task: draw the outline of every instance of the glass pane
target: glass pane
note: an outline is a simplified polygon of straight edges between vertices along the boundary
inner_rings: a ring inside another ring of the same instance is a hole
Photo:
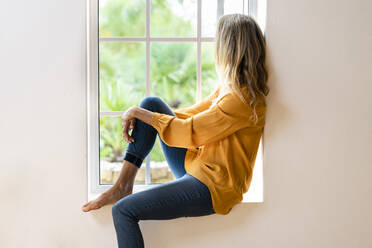
[[[160,97],[172,107],[184,107],[189,106],[195,103],[196,83],[196,43],[165,42],[151,43],[151,94]]]
[[[196,36],[196,27],[197,1],[195,0],[151,0],[151,16],[150,20],[151,24],[150,33],[151,31],[151,36],[165,36],[172,37],[176,36],[180,37],[185,37]]]
[[[215,67],[215,54],[214,56],[215,43],[213,42],[203,42],[202,45],[201,49],[202,55],[202,97],[203,99],[211,93],[216,87],[218,83],[218,78]]]
[[[145,43],[135,42],[100,42],[99,60],[100,60],[100,111],[123,111],[134,105],[138,105],[144,96],[146,91],[145,70]]]
[[[145,6],[145,0],[99,0],[99,35],[107,37],[118,36],[145,36],[146,11]]]
[[[171,170],[170,169],[162,151],[159,136],[157,136],[156,141],[150,155],[151,160],[150,164],[151,170],[151,182],[154,183],[164,183],[175,180],[175,178]]]
[[[100,118],[100,184],[114,184],[118,178],[123,164],[123,157],[127,148],[128,144],[122,137],[122,131],[121,116],[110,117],[112,116],[105,116]],[[144,161],[136,176],[135,180],[135,184],[144,184],[145,180],[145,161]]]
[[[243,0],[202,0],[202,37],[214,37],[215,35],[216,27],[219,17],[225,14],[238,13],[243,13]]]

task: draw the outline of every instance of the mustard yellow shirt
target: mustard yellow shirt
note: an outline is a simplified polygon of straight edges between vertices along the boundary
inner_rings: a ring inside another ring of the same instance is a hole
[[[231,211],[232,207],[242,201],[244,193],[248,191],[252,178],[252,173],[257,152],[265,121],[266,105],[263,98],[256,107],[258,118],[257,125],[249,118],[253,109],[243,103],[239,97],[233,92],[225,93],[213,106],[210,102],[218,96],[221,84],[214,91],[203,100],[189,107],[174,110],[176,116],[154,112],[151,124],[158,132],[159,136],[167,145],[187,148],[185,160],[185,171],[202,182],[210,189],[214,211],[218,214],[226,215]],[[243,94],[248,97],[247,92]]]

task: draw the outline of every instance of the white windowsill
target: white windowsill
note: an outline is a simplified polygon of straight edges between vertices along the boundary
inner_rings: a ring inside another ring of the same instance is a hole
[[[249,196],[248,194],[245,194],[241,203],[263,203],[262,199],[261,199],[260,195],[253,195]],[[133,194],[156,186],[161,184],[146,185],[142,184],[138,184],[133,186]],[[94,200],[95,199],[109,188],[112,186],[107,186],[106,189],[101,192],[91,193],[89,193],[88,197],[88,201]]]

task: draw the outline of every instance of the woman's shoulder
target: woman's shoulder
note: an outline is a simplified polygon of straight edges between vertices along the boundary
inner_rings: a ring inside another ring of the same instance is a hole
[[[210,107],[217,105],[223,109],[227,109],[233,112],[251,113],[253,109],[250,105],[251,98],[248,92],[245,88],[240,90],[241,94],[239,94],[232,89],[232,88],[225,85],[219,85],[218,88],[219,89],[218,94],[216,98],[212,100],[212,103]],[[262,96],[258,96],[256,100],[256,112],[265,111],[266,105],[265,98]]]
[[[252,98],[250,97],[249,93],[243,90],[242,90],[240,95],[236,92],[230,89],[225,89],[227,90],[221,90],[218,98],[216,99],[220,102],[223,98],[225,101],[229,101],[228,100],[232,103],[234,103],[241,107],[248,107],[249,109],[250,105],[249,104]],[[266,107],[265,98],[261,96],[257,96],[256,101],[256,106],[259,106]]]
[[[245,101],[235,92],[233,91],[229,91],[220,96],[216,103],[220,108],[221,109],[227,113],[232,113],[238,116],[243,116],[248,117],[252,115],[253,109],[249,104],[251,98],[246,94],[243,94]],[[266,111],[266,107],[265,98],[260,96],[257,100],[255,108],[257,114],[260,115],[264,115]]]
[[[240,92],[245,101],[243,101],[239,95],[235,92],[232,91],[231,94],[234,95],[235,98],[239,100],[247,106],[245,107],[251,108],[249,104],[250,103],[252,98],[247,89],[246,88],[242,88]],[[266,100],[264,96],[262,95],[257,95],[255,100],[256,102],[256,108],[265,108],[266,106]]]

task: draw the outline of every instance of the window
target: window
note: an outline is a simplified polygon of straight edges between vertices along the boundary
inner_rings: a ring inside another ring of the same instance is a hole
[[[259,19],[260,0],[209,0],[90,0],[88,8],[88,100],[88,164],[89,198],[92,198],[108,189],[117,179],[121,170],[123,157],[128,144],[122,139],[120,115],[128,108],[139,103],[145,96],[154,95],[161,97],[173,108],[189,106],[203,98],[215,87],[217,80],[214,64],[214,36],[218,19],[221,15],[229,13],[249,13]],[[158,137],[153,149],[145,159],[138,173],[135,181],[134,192],[175,179],[167,166]],[[262,159],[260,145],[251,186],[243,201],[254,202],[262,201]]]

